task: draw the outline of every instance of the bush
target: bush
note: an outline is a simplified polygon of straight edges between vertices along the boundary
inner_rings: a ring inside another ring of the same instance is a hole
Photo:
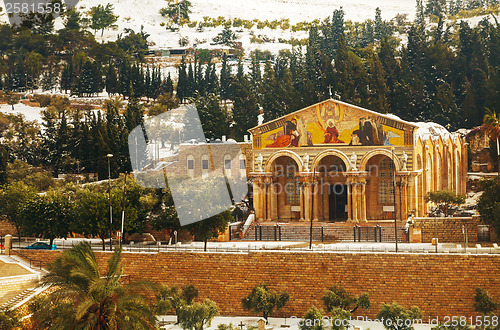
[[[407,310],[395,302],[391,304],[383,304],[380,309],[379,313],[377,315],[377,319],[381,320],[383,317],[384,321],[383,324],[386,329],[391,330],[412,330],[414,329],[413,325],[414,321],[422,318],[422,315],[418,307],[414,306]]]
[[[211,322],[215,316],[219,315],[219,309],[215,302],[209,299],[205,299],[203,303],[194,303],[190,305],[183,307],[179,312],[179,317],[180,325],[183,329],[190,330],[203,330],[204,326],[210,326]]]
[[[314,306],[312,306],[305,314],[303,317],[303,323],[299,325],[299,329],[302,330],[322,330],[324,329],[323,322],[323,310],[319,309]]]

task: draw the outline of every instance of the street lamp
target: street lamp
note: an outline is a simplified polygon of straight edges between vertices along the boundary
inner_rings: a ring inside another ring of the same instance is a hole
[[[394,221],[395,241],[395,251],[398,252],[398,244],[397,223],[397,219],[396,198],[396,173],[395,156],[394,152],[395,148],[391,147],[392,158],[393,164],[393,194],[394,214]]]
[[[110,164],[110,160],[113,156],[113,154],[107,154],[108,166],[108,194],[109,210],[110,230],[110,251],[112,251],[112,214],[111,195],[111,179]]]

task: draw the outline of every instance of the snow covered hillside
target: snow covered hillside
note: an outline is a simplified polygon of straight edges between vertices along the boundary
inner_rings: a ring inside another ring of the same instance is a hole
[[[383,19],[389,20],[399,13],[406,14],[412,20],[415,10],[415,0],[385,0],[381,2],[375,2],[368,0],[359,0],[352,2],[337,0],[197,0],[191,0],[192,6],[191,21],[203,21],[203,17],[215,18],[221,16],[225,18],[231,18],[271,20],[286,18],[293,24],[304,21],[321,20],[331,15],[334,10],[343,7],[346,14],[346,18],[355,21],[362,21],[369,18],[374,18],[376,6],[381,8]],[[157,0],[80,0],[76,6],[79,11],[86,12],[92,7],[101,4],[111,3],[114,7],[114,13],[118,15],[118,29],[105,31],[102,38],[99,32],[96,37],[100,41],[115,40],[118,34],[123,33],[126,28],[132,29],[137,32],[144,26],[144,30],[151,35],[149,39],[158,48],[178,47],[180,37],[188,37],[190,46],[197,40],[210,42],[212,38],[219,33],[222,28],[208,29],[201,33],[187,27],[181,28],[179,32],[167,31],[160,23],[167,21],[159,14],[159,10],[167,6],[167,1]],[[289,31],[258,29],[254,27],[253,32],[257,35],[264,35],[274,39],[283,38],[288,39],[292,37],[299,39],[307,37],[306,32],[298,32],[293,34]],[[257,48],[250,45],[249,30],[239,35],[241,41],[246,49]],[[281,45],[265,45],[258,48],[269,49],[274,52],[287,46]],[[3,22],[9,22],[4,10],[0,17]],[[62,21],[59,17],[56,22],[56,29],[63,27]],[[66,3],[73,2],[76,0],[66,0]]]

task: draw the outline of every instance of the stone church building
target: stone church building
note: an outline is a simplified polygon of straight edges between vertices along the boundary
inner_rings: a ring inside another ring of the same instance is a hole
[[[249,130],[252,135],[253,168],[249,175],[253,180],[253,199],[257,220],[288,221],[320,221],[328,222],[347,221],[356,222],[394,219],[394,211],[398,219],[405,220],[409,212],[418,217],[426,215],[428,206],[424,199],[426,192],[449,189],[465,195],[467,170],[467,145],[460,135],[450,133],[439,124],[407,122],[391,114],[382,114],[335,100],[330,99],[263,124]]]

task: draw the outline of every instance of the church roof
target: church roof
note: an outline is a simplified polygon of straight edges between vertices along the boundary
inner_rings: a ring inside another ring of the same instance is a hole
[[[323,101],[317,103],[298,110],[294,112],[290,113],[278,118],[265,122],[262,124],[252,128],[247,131],[252,132],[260,127],[265,126],[272,122],[279,121],[285,118],[285,117],[289,117],[299,113],[308,109],[324,103],[329,102],[335,103],[346,106],[366,112],[370,114],[379,116],[398,121],[411,126],[418,128],[418,123],[411,122],[403,120],[399,117],[395,115],[391,114],[386,114],[380,113],[364,108],[344,102],[339,100],[335,100],[331,98],[330,99]]]
[[[418,123],[413,123],[418,127],[415,133],[415,138],[419,137],[423,140],[425,140],[429,138],[429,137],[434,138],[441,136],[445,138],[452,134],[446,128],[439,124],[431,122],[416,122]]]

